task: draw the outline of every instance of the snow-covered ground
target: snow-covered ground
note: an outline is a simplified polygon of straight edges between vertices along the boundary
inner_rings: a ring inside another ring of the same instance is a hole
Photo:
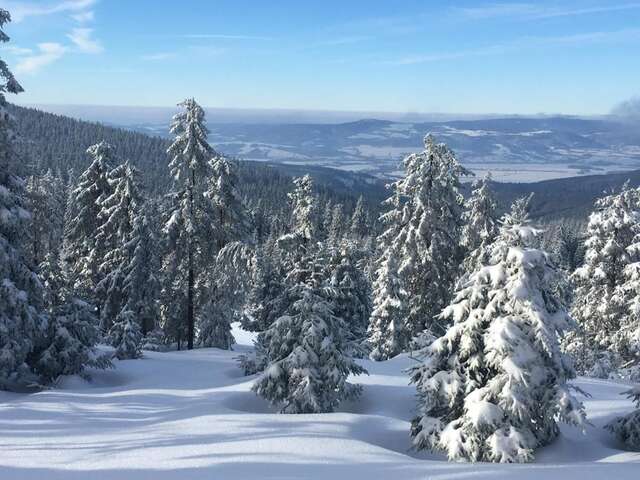
[[[26,395],[0,392],[0,480],[78,480],[119,479],[151,480],[232,479],[421,479],[510,478],[579,480],[607,478],[611,480],[640,479],[640,453],[624,452],[601,426],[612,417],[631,410],[631,403],[619,395],[628,386],[610,381],[581,379],[576,383],[593,396],[585,401],[592,425],[585,435],[573,428],[563,427],[562,436],[553,444],[537,452],[536,463],[524,465],[448,464],[441,455],[411,452],[408,432],[414,406],[414,393],[403,370],[413,362],[406,355],[384,363],[362,362],[371,374],[358,380],[366,386],[361,400],[343,405],[339,413],[316,415],[280,415],[250,391],[253,377],[243,377],[233,357],[250,348],[252,335],[235,330],[239,344],[233,353],[208,348],[189,352],[145,353],[145,359],[117,362],[115,371],[94,372],[92,384],[77,378],[66,378],[57,389]]]

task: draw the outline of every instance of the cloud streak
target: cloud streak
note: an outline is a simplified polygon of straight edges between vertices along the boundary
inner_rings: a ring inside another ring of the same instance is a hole
[[[14,47],[7,50],[18,58],[16,69],[17,74],[34,75],[46,67],[58,61],[69,52],[78,52],[92,54],[101,53],[104,49],[98,40],[93,37],[93,29],[79,26],[66,35],[72,45],[63,45],[62,43],[50,41],[38,43],[35,49]],[[14,20],[19,22],[34,16],[42,16],[66,13],[78,24],[83,25],[94,20],[94,12],[88,9],[96,4],[98,0],[67,0],[55,2],[51,1],[38,3],[9,0],[0,0],[0,7],[9,9]]]
[[[148,61],[160,61],[172,59],[178,56],[175,52],[157,52],[159,53],[149,54],[141,56],[142,59]]]
[[[93,30],[92,28],[74,28],[67,36],[81,53],[98,54],[105,50],[97,39],[92,38]]]
[[[410,65],[462,58],[498,55],[506,54],[532,48],[563,46],[577,47],[598,44],[635,42],[640,41],[640,29],[623,29],[625,30],[611,31],[591,32],[579,34],[545,37],[522,37],[511,42],[491,45],[479,48],[449,52],[438,52],[427,54],[408,55],[398,59],[381,62],[390,65]]]
[[[336,46],[349,45],[364,42],[373,38],[370,36],[361,35],[359,36],[348,36],[336,37],[316,42],[311,46],[315,47],[329,47]]]
[[[402,36],[418,32],[424,28],[423,22],[429,17],[423,13],[423,14],[400,16],[369,17],[356,19],[331,26],[328,30],[329,33],[339,33],[349,35],[355,34],[370,35],[372,31],[379,36]]]
[[[20,22],[29,17],[48,15],[59,13],[72,12],[81,12],[96,4],[98,0],[67,0],[55,3],[51,2],[43,4],[42,2],[38,3],[9,0],[0,2],[0,6],[10,11],[14,22]]]
[[[202,56],[213,57],[222,55],[228,52],[228,49],[222,47],[207,45],[192,45],[188,47],[188,50],[198,55]]]
[[[244,35],[226,34],[220,34],[202,33],[200,34],[187,34],[177,35],[181,38],[194,39],[210,39],[233,40],[271,40],[271,37],[263,36]]]
[[[153,61],[158,62],[176,59],[179,57],[189,57],[195,55],[193,54],[203,57],[215,57],[223,55],[229,52],[227,48],[211,45],[191,45],[179,51],[168,51],[142,55],[140,58],[146,61]]]
[[[38,53],[32,55],[26,56],[17,63],[16,70],[16,74],[34,74],[44,67],[58,61],[67,51],[66,47],[58,43],[48,42],[38,44]]]
[[[33,53],[33,50],[29,48],[25,48],[13,45],[4,45],[2,48],[3,52],[4,52],[17,56],[22,56],[29,55]]]
[[[94,11],[88,10],[90,11],[86,11],[71,15],[71,19],[72,18],[79,23],[88,23],[93,21],[95,17],[95,15]]]
[[[454,7],[453,11],[463,17],[474,20],[479,20],[499,18],[538,19],[562,17],[568,17],[634,10],[640,9],[640,2],[633,3],[613,4],[606,4],[587,7],[564,8],[558,7],[553,7],[532,3],[498,3],[487,5],[480,7]]]

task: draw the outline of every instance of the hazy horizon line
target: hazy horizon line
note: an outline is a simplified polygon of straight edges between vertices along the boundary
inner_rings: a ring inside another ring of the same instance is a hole
[[[368,110],[345,110],[311,109],[284,107],[273,108],[257,107],[227,107],[203,106],[208,112],[216,112],[225,116],[220,123],[232,123],[240,120],[244,117],[255,116],[255,120],[268,121],[272,123],[284,120],[289,116],[288,124],[292,120],[302,120],[322,123],[349,122],[361,120],[383,120],[403,122],[422,121],[440,121],[509,118],[542,118],[565,117],[584,119],[609,118],[616,117],[615,114],[581,114],[554,112],[520,113],[493,112],[483,113],[400,111]],[[134,121],[147,122],[153,119],[148,117],[160,114],[163,116],[177,110],[178,106],[157,105],[153,106],[131,105],[42,103],[30,103],[12,102],[17,105],[69,116],[79,115],[81,120],[108,121],[117,123]]]

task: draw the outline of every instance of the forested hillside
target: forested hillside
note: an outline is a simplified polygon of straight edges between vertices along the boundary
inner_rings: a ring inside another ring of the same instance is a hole
[[[166,151],[171,141],[161,138],[101,124],[83,121],[30,108],[8,105],[8,110],[15,118],[16,130],[20,138],[17,147],[28,168],[27,173],[43,173],[48,169],[58,172],[65,178],[71,168],[76,175],[84,171],[91,161],[86,152],[91,145],[103,140],[113,146],[118,159],[128,161],[144,173],[142,180],[151,193],[164,194],[172,183],[168,169],[169,157]],[[384,182],[371,176],[348,172],[339,172],[328,168],[309,166],[299,166],[238,161],[239,191],[251,203],[259,202],[280,206],[286,204],[286,196],[293,176],[310,173],[316,181],[318,192],[323,199],[344,204],[347,209],[352,209],[359,195],[363,195],[368,202],[377,205],[385,196]]]
[[[548,219],[571,218],[579,220],[585,220],[592,209],[597,199],[608,193],[618,192],[628,180],[630,186],[635,187],[640,186],[640,171],[636,170],[622,173],[611,173],[604,175],[594,175],[544,181],[533,183],[497,183],[493,184],[500,205],[508,205],[517,198],[530,194],[534,195],[531,202],[531,216],[538,219]]]

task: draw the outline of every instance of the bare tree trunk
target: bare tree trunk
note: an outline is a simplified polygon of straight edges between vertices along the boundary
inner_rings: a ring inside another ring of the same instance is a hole
[[[187,343],[188,341],[188,350],[193,349],[194,343],[194,276],[193,253],[193,248],[192,239],[189,239],[188,252],[188,273],[187,312],[188,334]],[[189,204],[191,219],[194,222],[194,199],[195,177],[193,170],[191,172],[191,184],[189,190]]]
[[[189,260],[188,283],[187,311],[188,333],[188,344],[187,348],[190,350],[193,349],[194,341],[194,313],[193,309],[194,285],[194,276],[193,267],[191,263],[191,253],[189,253]]]

